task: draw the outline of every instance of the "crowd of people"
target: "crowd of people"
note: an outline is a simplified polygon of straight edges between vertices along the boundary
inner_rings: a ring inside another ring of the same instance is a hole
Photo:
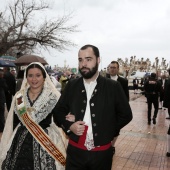
[[[78,66],[81,77],[77,77],[73,74],[69,73],[62,73],[58,80],[48,73],[43,65],[37,62],[30,63],[24,71],[18,71],[17,82],[15,77],[8,68],[0,71],[0,107],[0,128],[2,135],[0,146],[0,165],[1,169],[20,170],[46,169],[63,170],[87,169],[96,170],[111,170],[112,162],[112,158],[115,152],[115,143],[119,135],[121,129],[129,123],[133,117],[131,108],[129,102],[129,93],[128,80],[119,75],[119,63],[116,61],[111,61],[108,68],[108,73],[105,77],[101,75],[98,70],[100,62],[100,53],[98,48],[93,45],[84,45],[78,52]],[[160,109],[167,108],[170,115],[170,79],[166,79],[162,76],[162,80],[158,80],[156,74],[152,73],[150,77],[143,83],[143,86],[147,100],[148,108],[148,125],[151,125],[151,119],[155,125],[160,103]],[[169,127],[167,141],[168,148],[166,156],[170,157],[170,129]],[[8,115],[6,121],[4,116],[5,108],[5,102],[7,107]],[[138,80],[134,79],[134,92],[136,93]],[[152,103],[154,106],[154,114],[151,118]]]

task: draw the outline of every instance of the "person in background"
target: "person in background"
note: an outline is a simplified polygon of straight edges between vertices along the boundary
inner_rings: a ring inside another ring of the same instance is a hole
[[[126,96],[128,101],[129,101],[129,94],[128,81],[127,79],[120,76],[119,73],[119,63],[116,61],[112,61],[109,65],[109,75],[107,77],[112,79],[113,80],[118,81],[121,85]]]
[[[159,94],[161,91],[161,84],[156,78],[156,73],[151,73],[149,80],[146,81],[144,85],[145,93],[147,99],[148,109],[148,125],[152,124],[151,123],[151,117],[152,103],[154,106],[154,114],[152,120],[153,120],[153,124],[156,124],[156,121],[158,110],[159,101],[158,103]]]
[[[63,92],[68,81],[69,80],[65,72],[61,75],[59,82],[61,85],[61,94]]]
[[[163,107],[167,108],[168,112],[168,117],[166,117],[166,119],[170,119],[170,69],[168,70],[169,76],[169,77],[165,83],[164,98]]]
[[[168,119],[170,119],[170,69],[168,70],[169,76],[169,77],[166,82],[165,84],[164,99],[163,106],[167,108],[168,108],[168,115],[169,115]],[[170,124],[168,129],[167,136],[167,151],[166,156],[169,157],[170,157]]]
[[[108,79],[109,78],[111,78],[113,80],[118,81],[121,85],[126,96],[128,101],[129,101],[129,91],[128,84],[128,80],[120,76],[119,75],[119,63],[116,61],[112,61],[109,65],[108,71],[109,71]],[[113,155],[115,152],[115,143],[117,139],[118,136],[115,136],[112,142],[113,151]]]
[[[61,85],[51,73],[49,76],[54,85],[61,94]]]
[[[68,81],[64,91],[61,96],[57,105],[57,113],[55,116],[57,124],[62,127],[65,132],[69,137],[69,143],[67,149],[66,166],[66,170],[80,169],[83,170],[111,170],[112,162],[113,150],[112,152],[111,142],[115,136],[119,133],[120,129],[129,123],[132,119],[132,112],[126,96],[119,82],[106,78],[100,75],[98,69],[100,61],[100,54],[98,48],[92,45],[85,45],[80,49],[78,53],[79,71],[81,73],[82,77]],[[66,120],[66,115],[70,113],[75,116],[75,122],[71,122]]]
[[[164,96],[164,92],[165,84],[167,80],[166,81],[166,76],[164,75],[162,75],[160,80],[159,80],[161,84],[161,90],[159,100],[159,107],[160,105],[159,109],[162,109],[163,107]],[[165,107],[164,110],[166,110]]]
[[[21,88],[15,95],[13,99],[10,111],[9,111],[4,130],[2,136],[0,146],[0,169],[7,170],[25,170],[23,169],[31,170],[40,169],[65,170],[65,159],[66,155],[65,151],[66,147],[65,145],[67,140],[62,132],[61,128],[58,128],[52,118],[56,115],[56,105],[60,96],[60,94],[51,81],[43,65],[37,62],[33,62],[27,66]]]
[[[5,94],[6,98],[6,104],[8,112],[9,112],[9,110],[11,106],[12,98],[15,94],[16,86],[16,80],[14,76],[10,71],[10,68],[6,67],[4,67],[4,79],[5,79],[8,86],[8,90]]]
[[[134,80],[133,78],[133,84],[134,94],[137,94],[138,89],[139,81],[136,76]]]
[[[24,70],[19,70],[17,75],[17,79],[15,80],[17,80],[16,85],[16,92],[20,90],[24,76]]]
[[[5,104],[6,102],[5,93],[8,89],[8,87],[4,78],[3,79],[4,73],[2,69],[0,69],[0,138],[1,140],[1,136],[4,128],[5,120]]]
[[[10,71],[13,76],[16,77],[16,72],[15,68],[11,68]]]

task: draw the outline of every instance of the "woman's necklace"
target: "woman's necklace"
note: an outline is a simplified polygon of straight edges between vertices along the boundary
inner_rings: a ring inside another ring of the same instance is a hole
[[[29,89],[30,94],[30,98],[32,101],[35,100],[42,90],[41,88],[41,90],[37,92],[33,92],[30,90]]]

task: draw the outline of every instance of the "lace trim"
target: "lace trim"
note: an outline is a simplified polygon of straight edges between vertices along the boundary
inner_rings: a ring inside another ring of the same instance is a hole
[[[94,144],[94,140],[92,138],[91,140],[88,134],[87,133],[86,138],[84,145],[87,149],[87,150],[91,150],[95,148]]]
[[[14,169],[16,161],[20,151],[21,147],[28,132],[28,130],[24,130],[20,135],[20,140],[16,142],[18,143],[18,144],[16,148],[15,147],[15,151],[14,153],[12,152],[14,147],[13,144],[14,146],[13,142],[8,152],[7,156],[2,165],[2,169],[5,170],[10,170],[8,169],[12,170]],[[14,154],[13,159],[11,159],[12,155],[13,154]]]
[[[47,83],[45,83],[44,86],[43,90],[41,94],[34,103],[32,107],[31,106],[27,95],[28,87],[26,91],[24,91],[24,99],[26,104],[27,112],[31,117],[34,121],[35,123],[39,123],[40,122],[47,117],[52,110],[55,106],[58,100],[58,98],[56,94],[49,88]],[[22,122],[22,118],[21,120],[15,104],[14,108],[15,114],[16,112],[18,116],[21,122]]]

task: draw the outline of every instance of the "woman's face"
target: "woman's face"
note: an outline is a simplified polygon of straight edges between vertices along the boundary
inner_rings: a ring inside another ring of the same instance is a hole
[[[28,82],[30,86],[30,88],[34,89],[38,89],[39,87],[39,89],[43,87],[44,83],[44,78],[41,70],[37,68],[32,68],[28,70],[27,79]]]

